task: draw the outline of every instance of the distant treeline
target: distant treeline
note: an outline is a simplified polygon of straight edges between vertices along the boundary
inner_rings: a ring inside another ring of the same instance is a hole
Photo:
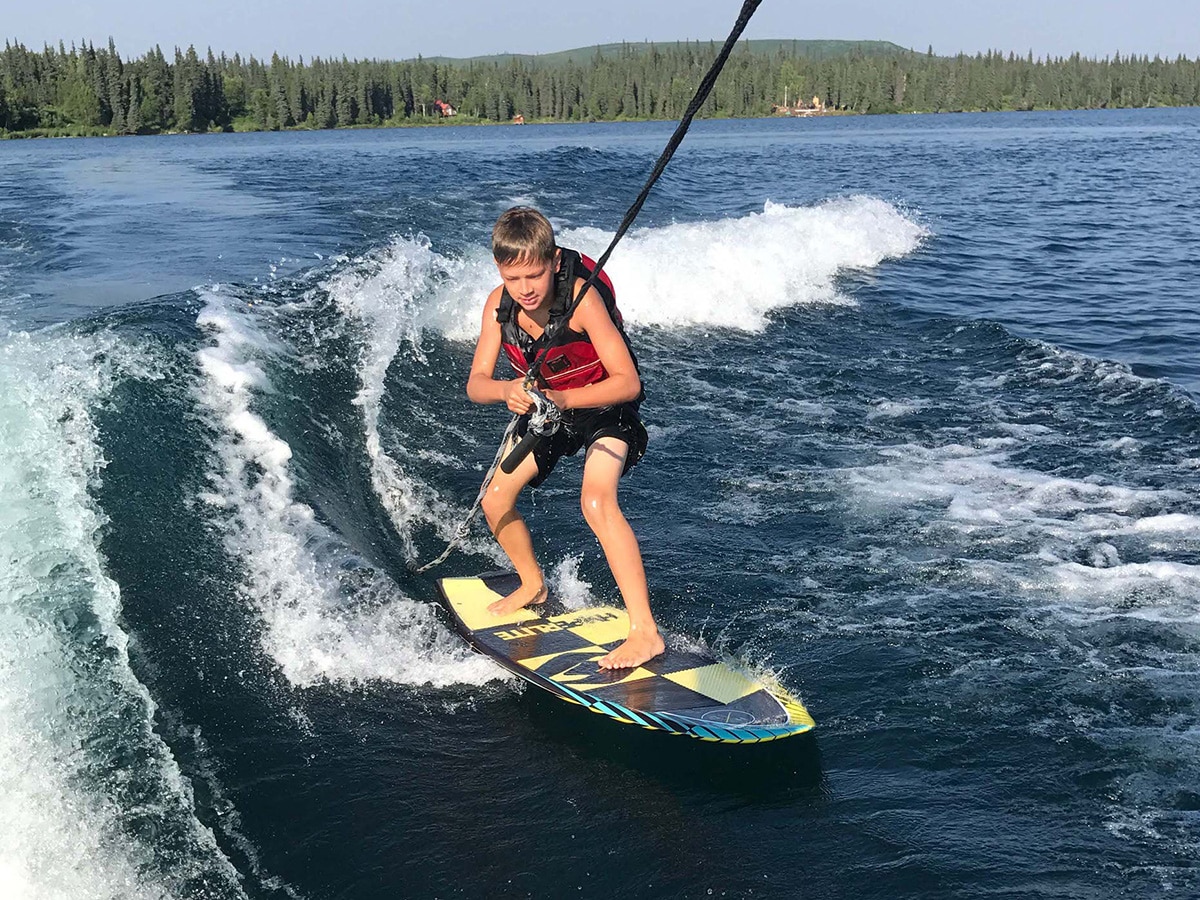
[[[384,125],[430,122],[441,117],[435,101],[451,104],[464,119],[503,122],[519,113],[529,120],[573,121],[680,117],[718,47],[710,42],[631,46],[616,55],[595,54],[588,63],[548,64],[527,58],[460,62],[303,59],[297,62],[274,55],[270,61],[176,49],[170,59],[157,48],[139,58],[123,60],[110,40],[106,48],[62,46],[35,51],[6,42],[0,64],[0,130],[8,133],[117,134]],[[1200,61],[1181,57],[1171,60],[1141,56],[1038,59],[995,53],[946,57],[910,52],[881,56],[853,52],[836,58],[813,59],[787,51],[785,43],[775,53],[754,53],[742,47],[733,54],[701,114],[707,116],[766,116],[785,99],[818,97],[828,108],[862,113],[1200,105]]]

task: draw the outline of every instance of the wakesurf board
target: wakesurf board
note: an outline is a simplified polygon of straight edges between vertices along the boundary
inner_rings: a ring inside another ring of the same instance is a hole
[[[802,734],[812,729],[815,723],[801,702],[779,687],[738,671],[704,651],[672,648],[669,636],[667,652],[634,669],[605,670],[596,662],[628,636],[628,618],[624,609],[605,606],[568,610],[552,598],[541,606],[521,609],[501,617],[488,611],[489,604],[515,590],[520,582],[514,574],[502,572],[477,576],[438,579],[438,587],[460,633],[472,647],[522,679],[558,697],[625,724],[721,743],[761,743]]]

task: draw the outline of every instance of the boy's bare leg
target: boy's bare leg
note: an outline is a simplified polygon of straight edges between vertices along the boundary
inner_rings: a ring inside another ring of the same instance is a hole
[[[584,516],[600,543],[626,606],[630,622],[630,630],[626,641],[599,661],[601,668],[625,668],[638,666],[664,651],[665,645],[651,613],[645,572],[636,537],[620,509],[617,499],[617,489],[629,446],[617,437],[603,437],[593,442],[586,455],[581,500]]]
[[[516,508],[516,501],[521,491],[538,473],[535,457],[531,453],[511,475],[497,469],[481,505],[493,534],[512,563],[521,583],[517,590],[489,605],[488,610],[497,615],[507,614],[526,606],[545,602],[547,594],[542,571],[536,560],[529,531]]]

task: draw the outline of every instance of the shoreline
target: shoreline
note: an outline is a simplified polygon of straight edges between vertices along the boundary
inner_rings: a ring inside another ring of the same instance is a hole
[[[628,124],[650,122],[678,122],[676,118],[645,118],[579,119],[527,119],[522,123],[467,119],[458,121],[447,120],[386,122],[375,124],[359,124],[326,128],[295,126],[273,129],[235,127],[225,130],[195,131],[151,131],[140,133],[117,133],[97,130],[91,133],[71,133],[72,129],[36,129],[0,133],[0,140],[27,140],[77,138],[124,138],[174,136],[209,136],[260,133],[334,132],[358,130],[382,130],[416,128],[483,127],[548,125]],[[1037,107],[1030,109],[895,110],[880,112],[839,110],[804,116],[771,114],[759,116],[712,116],[696,121],[750,121],[880,116],[948,115],[991,113],[1071,112],[1118,110],[1164,109],[1197,109],[1198,105],[1156,105],[1148,106],[1061,107]]]

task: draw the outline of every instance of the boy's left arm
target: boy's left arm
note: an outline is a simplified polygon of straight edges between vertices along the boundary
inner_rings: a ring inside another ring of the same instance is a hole
[[[571,317],[571,328],[587,335],[608,374],[607,378],[597,383],[563,391],[545,391],[546,397],[562,409],[593,408],[609,406],[631,401],[637,398],[641,391],[641,382],[634,362],[624,339],[614,323],[603,301],[594,289],[590,289]]]

